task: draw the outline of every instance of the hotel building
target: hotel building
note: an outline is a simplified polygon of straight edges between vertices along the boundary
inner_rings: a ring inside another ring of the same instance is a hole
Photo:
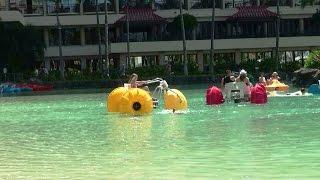
[[[79,69],[94,68],[98,59],[98,42],[95,9],[95,0],[84,0],[80,3],[76,0],[62,0],[59,14],[62,27],[62,60],[59,56],[57,21],[55,16],[56,8],[52,1],[40,0],[0,0],[0,21],[16,21],[26,25],[31,25],[41,28],[46,46],[44,61],[44,65],[49,69],[62,67],[66,68],[70,67]],[[238,63],[242,60],[251,59],[259,59],[271,56],[274,51],[276,40],[275,36],[276,0],[216,0],[215,48],[216,55],[232,63]],[[164,64],[168,60],[179,60],[182,54],[182,45],[180,29],[170,29],[170,24],[179,13],[179,0],[157,0],[148,2],[148,0],[131,0],[129,9],[130,35],[131,66],[147,66],[157,64]],[[280,29],[280,53],[282,61],[304,60],[307,52],[320,46],[320,22],[314,22],[312,17],[320,6],[320,0],[316,0],[314,4],[302,8],[298,0],[281,0],[280,5],[281,24]],[[196,28],[186,31],[188,59],[197,62],[200,71],[208,71],[210,47],[211,9],[211,0],[183,0],[184,12],[196,17],[198,24]],[[109,17],[110,63],[112,67],[117,68],[123,64],[127,65],[126,60],[127,47],[126,42],[126,17],[124,0],[108,0]],[[102,55],[104,55],[104,17],[105,1],[99,0],[99,15],[102,38]]]

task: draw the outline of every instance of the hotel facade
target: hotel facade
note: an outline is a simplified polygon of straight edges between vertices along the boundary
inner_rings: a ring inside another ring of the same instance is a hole
[[[59,15],[62,28],[62,58],[59,57],[57,21],[55,16],[56,8],[52,1],[40,0],[0,0],[0,21],[16,21],[26,25],[30,25],[41,28],[46,46],[43,65],[48,69],[59,68],[75,68],[83,70],[89,68],[95,69],[98,59],[98,43],[97,22],[95,12],[95,0],[84,0],[80,3],[76,0],[62,0]],[[109,14],[108,18],[109,26],[110,56],[111,67],[118,68],[122,65],[134,67],[164,64],[168,61],[173,60],[178,61],[182,54],[182,37],[179,28],[172,29],[170,25],[174,18],[179,15],[179,0],[159,0],[148,2],[148,0],[131,0],[129,9],[130,33],[130,54],[132,58],[129,64],[126,60],[127,46],[126,17],[124,0],[109,0],[108,6]],[[216,0],[215,49],[216,56],[231,63],[239,63],[243,60],[264,58],[272,56],[275,48],[276,37],[276,0]],[[280,31],[280,49],[281,61],[303,61],[309,51],[320,47],[320,22],[314,22],[312,16],[318,11],[320,0],[315,1],[315,4],[302,8],[298,0],[280,0],[280,11],[281,22]],[[184,12],[196,17],[198,23],[196,28],[186,31],[188,59],[197,63],[200,71],[208,71],[210,49],[211,7],[210,0],[183,0]],[[104,57],[104,16],[105,2],[99,0],[99,16],[102,39],[102,57]]]

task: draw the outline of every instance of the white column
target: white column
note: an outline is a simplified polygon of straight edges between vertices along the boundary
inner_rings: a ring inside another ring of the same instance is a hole
[[[235,53],[235,60],[236,64],[238,64],[239,65],[241,61],[241,54],[240,50],[236,50]]]
[[[79,9],[80,7],[79,11],[80,15],[83,15],[84,14],[83,1],[85,0],[81,0],[80,3],[79,7],[80,5]]]
[[[85,70],[86,68],[86,58],[83,57],[79,60],[81,60],[81,70]]]
[[[49,32],[48,28],[44,28],[44,40],[46,47],[49,47]]]
[[[221,0],[221,9],[225,9],[225,0]]]
[[[192,5],[191,1],[193,0],[185,0],[184,3],[187,2],[186,7],[187,10],[190,10],[191,8],[191,3]]]
[[[295,5],[295,1],[297,0],[291,0],[290,5],[292,7],[296,6]]]
[[[41,2],[43,2],[43,15],[46,16],[47,14],[47,1],[46,0]]]
[[[202,72],[204,71],[204,63],[203,56],[203,52],[197,52],[197,55],[198,69],[201,73]]]
[[[120,10],[119,5],[119,0],[114,0],[115,8],[115,12],[118,13],[119,13]]]
[[[304,20],[305,19],[301,18],[299,20],[299,32],[300,34],[304,34]]]
[[[165,65],[166,64],[165,59],[165,55],[164,54],[160,54],[158,55],[159,61],[159,65]]]
[[[10,7],[9,6],[9,0],[5,0],[5,10],[8,11],[9,11]]]
[[[268,27],[267,22],[264,22],[263,24],[264,32],[264,36],[267,37],[268,37]]]
[[[47,58],[44,62],[45,67],[49,72],[51,68],[51,67],[49,58],[48,60]]]
[[[84,46],[86,44],[85,39],[85,29],[86,28],[82,27],[80,29],[80,41],[82,46]]]

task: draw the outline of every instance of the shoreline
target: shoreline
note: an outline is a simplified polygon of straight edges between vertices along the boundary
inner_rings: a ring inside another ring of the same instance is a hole
[[[37,96],[54,95],[58,95],[77,94],[86,94],[105,93],[110,93],[113,89],[117,88],[115,87],[113,88],[81,88],[75,89],[77,88],[67,89],[55,89],[51,91],[37,91],[23,92],[12,94],[4,94],[0,95],[0,99],[2,97],[9,97],[28,96]],[[209,85],[210,84],[200,83],[196,83],[198,84],[178,85],[168,85],[173,89],[185,90],[198,89],[204,89],[208,87]],[[154,86],[151,86],[151,89],[154,89]]]

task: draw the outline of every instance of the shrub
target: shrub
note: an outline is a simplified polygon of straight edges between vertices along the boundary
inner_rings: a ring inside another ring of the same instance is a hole
[[[315,68],[320,69],[320,50],[315,50],[317,51],[312,51],[309,55],[305,62],[305,67],[308,68]]]
[[[298,61],[289,61],[291,62],[282,63],[281,66],[281,70],[288,73],[291,73],[297,70],[301,67],[301,63]]]
[[[157,77],[161,77],[165,75],[165,66],[151,66],[149,67],[139,67],[133,68],[128,70],[129,74],[135,73],[139,75],[139,78],[144,78]]]
[[[259,61],[259,68],[260,72],[272,72],[276,70],[277,63],[278,63],[276,59],[274,58],[270,58],[272,57],[263,59],[262,60],[260,63]]]

